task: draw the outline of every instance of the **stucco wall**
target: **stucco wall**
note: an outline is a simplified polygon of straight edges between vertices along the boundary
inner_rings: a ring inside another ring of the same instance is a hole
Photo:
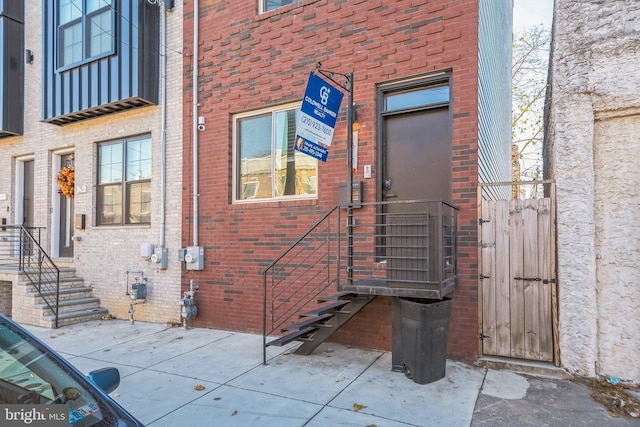
[[[636,189],[640,179],[638,137],[640,126],[640,77],[637,71],[640,46],[640,3],[621,0],[596,0],[576,2],[567,0],[556,0],[551,76],[552,98],[548,127],[550,144],[548,148],[557,184],[557,213],[560,342],[562,363],[568,370],[581,375],[612,375],[628,381],[640,382],[640,365],[636,362],[640,350],[640,341],[634,333],[640,321],[640,289],[638,285],[640,217],[637,213],[640,202]]]
[[[34,226],[43,227],[43,248],[53,254],[52,231],[56,229],[55,206],[58,197],[55,178],[58,168],[54,163],[57,155],[75,152],[76,194],[72,200],[76,214],[86,214],[86,230],[75,230],[75,235],[82,239],[74,242],[74,260],[60,262],[75,268],[77,273],[101,300],[101,305],[118,318],[128,318],[129,302],[126,292],[126,270],[142,270],[149,283],[148,304],[136,306],[135,319],[162,323],[180,319],[180,312],[177,302],[180,297],[181,264],[178,260],[178,250],[181,244],[182,150],[182,3],[177,2],[174,11],[167,14],[168,24],[168,118],[167,138],[166,245],[169,250],[169,267],[164,271],[140,256],[140,244],[146,242],[158,245],[160,241],[161,141],[161,106],[146,107],[82,121],[62,127],[41,122],[42,101],[42,48],[41,1],[27,1],[25,15],[25,47],[35,53],[33,64],[25,64],[25,135],[0,139],[0,194],[7,195],[6,200],[0,201],[0,210],[10,223],[21,223],[16,216],[16,165],[21,158],[33,158],[35,167]],[[96,227],[95,215],[96,205],[95,192],[97,168],[96,163],[96,143],[134,136],[140,134],[150,134],[152,138],[152,216],[150,225],[118,227]]]

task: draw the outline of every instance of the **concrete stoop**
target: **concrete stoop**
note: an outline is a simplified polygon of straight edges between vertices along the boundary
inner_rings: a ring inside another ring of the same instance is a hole
[[[516,359],[512,359],[497,357],[484,356],[480,358],[475,365],[481,367],[498,370],[507,370],[528,375],[568,380],[574,377],[561,367],[557,367],[550,363],[539,362]]]
[[[107,309],[100,306],[100,299],[92,295],[92,288],[85,285],[84,280],[75,275],[75,269],[70,267],[62,267],[60,271],[60,279],[58,312],[58,327],[81,323],[92,320],[98,320],[103,316],[109,313]],[[13,291],[19,293],[23,302],[21,310],[33,311],[29,314],[22,313],[20,317],[22,322],[47,328],[55,328],[55,316],[35,286],[31,285],[25,275],[21,274],[19,280]],[[49,296],[55,293],[49,291]]]

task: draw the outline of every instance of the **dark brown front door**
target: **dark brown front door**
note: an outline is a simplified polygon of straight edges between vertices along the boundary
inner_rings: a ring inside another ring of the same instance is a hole
[[[68,198],[63,195],[59,195],[60,199],[59,222],[59,238],[58,257],[73,257],[73,213],[73,198]],[[73,166],[73,154],[65,155],[60,158],[60,169]]]
[[[393,115],[385,118],[384,135],[385,156],[384,160],[383,197],[385,201],[425,199],[451,201],[451,143],[449,109],[444,107],[427,110]],[[393,209],[406,209],[407,206],[398,205]]]

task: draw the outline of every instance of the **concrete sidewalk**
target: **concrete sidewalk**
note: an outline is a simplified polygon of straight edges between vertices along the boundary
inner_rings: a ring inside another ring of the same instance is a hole
[[[102,367],[113,366],[119,369],[122,377],[120,387],[111,395],[146,425],[154,427],[217,426],[375,426],[379,427],[420,426],[638,426],[638,420],[610,417],[603,406],[592,400],[587,387],[565,380],[524,376],[512,372],[478,368],[448,360],[445,378],[430,384],[420,385],[391,369],[391,353],[360,349],[325,342],[310,357],[291,354],[291,347],[268,348],[268,365],[262,365],[262,336],[209,329],[168,328],[164,325],[118,320],[104,320],[63,327],[56,330],[27,326],[28,329],[85,373]]]

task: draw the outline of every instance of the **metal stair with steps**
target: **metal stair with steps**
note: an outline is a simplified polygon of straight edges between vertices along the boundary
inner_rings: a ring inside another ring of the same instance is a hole
[[[295,350],[295,354],[308,355],[326,340],[358,312],[374,299],[375,295],[365,295],[345,292],[336,295],[318,298],[318,302],[323,305],[313,310],[299,314],[301,321],[285,327],[281,331],[286,334],[265,344],[268,346],[282,346],[294,341],[302,341],[301,345]]]

